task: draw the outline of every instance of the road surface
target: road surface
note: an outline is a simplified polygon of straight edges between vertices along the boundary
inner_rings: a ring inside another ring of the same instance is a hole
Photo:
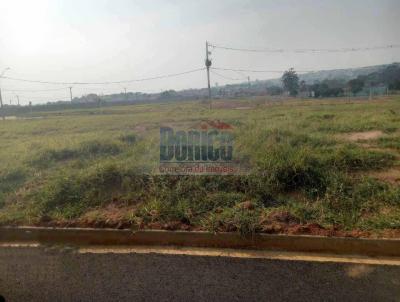
[[[222,257],[212,253],[191,252],[187,253],[156,253],[152,250],[139,252],[126,251],[98,250],[94,252],[67,248],[50,248],[30,246],[1,246],[0,251],[0,294],[8,301],[157,301],[311,301],[400,301],[400,265],[388,265],[365,263],[360,262],[356,263],[301,260],[288,260],[291,255],[282,258],[266,257]]]

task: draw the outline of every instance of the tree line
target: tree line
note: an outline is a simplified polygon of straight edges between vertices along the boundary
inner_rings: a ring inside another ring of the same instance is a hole
[[[304,81],[300,81],[298,73],[292,68],[286,71],[285,71],[281,79],[283,86],[283,90],[288,92],[292,96],[296,96],[304,92],[312,92],[314,97],[336,97],[345,95],[345,91],[355,95],[366,89],[379,86],[384,86],[388,89],[393,90],[400,90],[400,64],[392,64],[381,70],[365,75],[361,75],[356,78],[347,81],[343,79],[326,79],[322,81],[318,81],[312,84],[308,84]],[[276,87],[271,87],[271,94],[280,94],[281,91]]]

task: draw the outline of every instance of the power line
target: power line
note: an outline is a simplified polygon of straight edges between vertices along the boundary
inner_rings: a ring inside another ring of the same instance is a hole
[[[218,73],[213,70],[211,70],[211,74],[212,73],[220,77],[228,80],[239,81],[243,81],[245,78],[233,78],[223,75]],[[246,76],[246,80],[247,78]]]
[[[63,88],[47,89],[29,90],[31,89],[3,89],[3,91],[12,92],[40,92],[55,91],[59,91],[68,89],[68,87]]]
[[[70,101],[70,98],[65,96],[35,96],[31,97],[27,96],[22,96],[21,99],[28,100],[63,100]]]
[[[31,93],[40,92],[62,91],[63,90],[67,91],[70,88],[68,87],[64,87],[62,88],[44,89],[8,89],[2,89],[2,91],[11,92],[27,92]],[[84,87],[79,87],[75,89],[84,90],[102,90],[103,92],[104,88],[102,87],[88,87],[82,86]],[[120,87],[122,88],[114,88],[113,91],[115,91],[119,89],[124,89],[124,87]]]
[[[238,69],[233,68],[213,67],[210,69],[225,71],[241,72],[260,73],[283,73],[288,70],[262,70],[246,69],[242,68]],[[314,73],[326,71],[335,71],[351,69],[365,69],[370,67],[358,67],[354,66],[356,67],[340,68],[330,69],[325,67],[312,70],[313,69],[305,69],[299,70],[294,68],[296,72],[301,73]]]
[[[218,70],[226,71],[243,72],[262,73],[282,73],[286,71],[284,70],[260,70],[244,69],[240,69],[224,68],[214,67],[211,69]],[[298,72],[316,72],[313,70],[295,70]]]
[[[169,78],[179,76],[196,72],[204,70],[206,68],[197,68],[199,69],[195,69],[178,73],[164,75],[151,77],[147,78],[136,79],[121,81],[117,81],[95,82],[59,82],[51,81],[37,80],[33,80],[17,78],[3,76],[3,77],[0,78],[11,80],[24,82],[35,83],[45,84],[66,85],[101,85],[118,84],[134,82],[138,82],[154,80],[158,79]]]
[[[220,49],[234,51],[248,52],[265,53],[284,53],[288,52],[295,53],[331,53],[346,52],[369,51],[389,49],[400,48],[400,44],[393,44],[381,46],[365,47],[338,48],[332,48],[320,49],[316,48],[306,49],[261,49],[239,48],[217,45],[213,44],[209,44],[209,46],[215,49]]]

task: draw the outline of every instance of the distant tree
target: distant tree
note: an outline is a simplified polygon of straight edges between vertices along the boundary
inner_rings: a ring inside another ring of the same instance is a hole
[[[400,90],[400,78],[399,80],[393,81],[393,82],[389,84],[388,88],[392,90]]]
[[[398,64],[392,64],[387,67],[382,73],[383,81],[384,83],[388,84],[389,89],[400,90],[400,65]]]
[[[165,90],[167,91],[163,91],[160,96],[161,99],[167,99],[175,97],[177,94],[175,90]]]
[[[324,83],[317,83],[313,84],[311,88],[314,92],[315,97],[327,97],[328,95],[329,88],[327,84],[323,82]]]
[[[362,78],[358,77],[358,78],[350,80],[348,83],[349,87],[353,94],[356,94],[362,90],[364,86],[365,82]]]
[[[385,85],[390,89],[392,89],[396,90],[400,89],[400,64],[396,63],[394,63],[381,70],[378,71],[370,74],[365,77],[365,82],[368,86]]]
[[[299,88],[300,92],[304,92],[308,90],[308,88],[306,83],[303,79],[300,83]]]
[[[283,85],[285,90],[289,92],[291,96],[295,96],[298,94],[299,86],[299,78],[296,72],[293,68],[288,69],[290,70],[285,71],[282,77],[282,79]]]
[[[271,85],[273,86],[267,87],[267,93],[270,95],[281,95],[283,93],[283,89],[279,86],[275,85]]]
[[[323,83],[317,83],[311,86],[311,88],[314,92],[315,97],[336,97],[344,95],[344,91],[340,84],[337,80],[325,80],[321,82]]]
[[[346,84],[344,80],[338,79],[326,79],[321,82],[318,82],[311,86],[311,88],[314,92],[315,97],[335,97],[342,96],[344,93],[344,89]]]

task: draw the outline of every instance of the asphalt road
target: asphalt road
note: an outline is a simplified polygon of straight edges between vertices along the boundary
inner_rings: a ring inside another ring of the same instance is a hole
[[[261,259],[144,253],[124,253],[120,254],[106,253],[79,253],[71,249],[64,250],[27,247],[0,247],[0,294],[8,301],[161,301],[310,301],[400,301],[400,266],[304,261],[292,261],[272,259]]]

